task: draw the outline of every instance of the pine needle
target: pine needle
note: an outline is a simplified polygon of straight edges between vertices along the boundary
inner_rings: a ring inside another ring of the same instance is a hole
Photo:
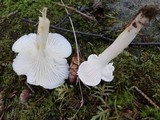
[[[131,89],[133,89],[133,88],[141,94],[146,100],[156,108],[159,110],[160,110],[160,107],[154,102],[143,92],[137,87],[136,86],[132,86]]]

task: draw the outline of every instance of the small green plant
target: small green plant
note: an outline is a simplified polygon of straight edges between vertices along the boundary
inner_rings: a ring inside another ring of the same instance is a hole
[[[97,107],[98,110],[96,115],[91,118],[91,120],[107,120],[109,118],[109,114],[110,114],[109,110],[107,108],[106,110],[99,106],[100,107]]]
[[[141,108],[141,113],[140,114],[142,118],[150,117],[156,119],[156,120],[160,119],[160,112],[157,108],[151,107],[147,105],[142,109]]]
[[[117,108],[121,110],[122,109],[129,107],[132,107],[133,105],[133,95],[128,91],[130,90],[126,90],[124,91],[120,94],[114,97],[113,96],[109,98],[108,103],[110,106],[114,106],[114,102],[116,99],[116,104]]]
[[[79,107],[81,104],[81,97],[78,85],[71,85],[66,83],[62,86],[49,91],[37,86],[31,86],[36,93],[32,93],[28,101],[24,104],[19,103],[19,96],[21,91],[25,88],[27,89],[25,82],[26,78],[23,76],[18,77],[14,72],[12,66],[13,59],[15,56],[11,49],[14,42],[21,36],[29,33],[33,31],[36,32],[37,28],[36,24],[32,24],[22,21],[22,17],[37,22],[38,20],[38,16],[42,13],[38,12],[44,7],[48,7],[48,17],[51,21],[51,25],[55,25],[65,17],[66,13],[63,7],[59,6],[53,3],[60,0],[0,0],[0,16],[6,16],[10,13],[18,10],[16,15],[6,18],[0,25],[0,88],[4,93],[3,100],[5,109],[2,116],[4,120],[61,120],[71,118],[76,114],[75,120],[104,120],[117,119],[124,120],[122,114],[127,109],[137,113],[142,119],[150,117],[156,120],[160,119],[159,111],[152,107],[147,106],[141,102],[141,106],[137,108],[137,107],[134,103],[134,94],[125,87],[129,88],[134,85],[138,87],[157,103],[159,99],[160,93],[160,54],[159,55],[160,47],[158,46],[132,46],[126,49],[123,53],[113,60],[115,68],[113,82],[109,83],[102,83],[96,87],[92,87],[89,89],[82,84],[83,99],[84,97],[83,105],[79,111]],[[115,16],[119,13],[108,8],[108,4],[111,0],[109,1],[104,1],[104,13],[106,18],[104,23],[98,23],[85,18],[71,10],[68,11],[73,15],[71,15],[76,31],[80,31],[88,33],[95,33],[97,34],[104,33],[106,37],[116,38],[123,28],[117,28],[113,27],[113,24],[117,25],[117,23],[125,23]],[[78,43],[82,54],[84,58],[87,58],[91,53],[100,54],[105,48],[111,44],[111,43],[103,39],[90,36],[82,36],[77,34]],[[93,5],[92,1],[87,1],[65,0],[66,5],[79,9],[92,6]],[[63,34],[67,38],[68,38],[74,50],[75,43],[72,33],[50,29],[52,31]],[[72,31],[70,22],[66,20],[61,27]],[[150,39],[141,32],[137,38],[146,38],[141,41],[150,41]],[[139,96],[136,96],[140,103],[144,98]],[[89,14],[86,10],[85,13]],[[112,4],[114,4],[112,0]],[[159,41],[158,37],[157,41]],[[0,18],[1,23],[1,17]]]

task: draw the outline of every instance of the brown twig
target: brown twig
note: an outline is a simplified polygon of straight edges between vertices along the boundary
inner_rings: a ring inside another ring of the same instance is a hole
[[[79,48],[76,34],[72,19],[71,19],[70,15],[69,18],[72,28],[73,32],[73,34],[75,39],[76,49],[77,57],[77,61],[78,67],[80,65],[80,61]],[[73,116],[72,119],[75,119],[76,116],[82,107],[84,103],[83,93],[81,87],[80,81],[78,81],[78,77],[77,76],[77,80],[79,84],[80,91],[81,97],[81,101],[80,102],[81,104],[79,108]],[[61,0],[62,5],[65,6],[67,5],[64,4],[63,0]],[[68,9],[67,11],[66,7],[65,8],[65,10],[68,15],[69,15]]]
[[[99,38],[103,40],[107,40],[111,42],[112,42],[115,40],[106,36],[108,35],[102,34],[97,34],[86,32],[79,31],[75,31],[76,34],[88,36],[95,37]],[[159,46],[160,44],[160,42],[133,42],[129,45],[138,45],[142,46],[155,45]],[[69,33],[73,33],[73,31],[71,30],[66,29],[59,27],[58,27],[54,25],[50,25],[50,28],[53,29],[66,32]],[[19,18],[23,21],[31,24],[38,24],[36,23],[38,22],[34,21],[24,18]]]
[[[143,92],[137,87],[136,86],[132,86],[131,89],[133,89],[133,88],[141,94],[146,100],[156,108],[159,110],[160,110],[160,108],[157,104],[156,106],[156,103],[155,103]]]
[[[29,84],[25,81],[26,86],[30,89],[30,90],[34,95],[35,92]]]
[[[42,96],[37,100],[33,103],[36,103],[43,99],[45,96],[44,95]]]
[[[11,104],[9,105],[8,106],[4,108],[4,110],[1,115],[0,118],[0,120],[3,120],[3,118],[5,111],[7,111],[12,105]]]
[[[96,17],[90,16],[72,7],[58,3],[56,4],[60,6],[61,6],[76,12],[77,13],[89,19],[90,20],[97,22],[98,21],[94,18]]]
[[[4,112],[3,112],[0,117],[0,120],[2,120],[3,116],[4,116]]]
[[[1,23],[7,18],[14,15],[19,11],[17,10],[15,11],[14,11],[4,16],[1,16],[0,19],[0,23]]]

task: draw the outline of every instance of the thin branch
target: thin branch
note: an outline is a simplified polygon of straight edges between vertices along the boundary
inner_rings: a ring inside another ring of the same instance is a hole
[[[5,111],[7,111],[12,105],[11,104],[5,107],[3,112],[1,113],[0,120],[3,120],[3,117],[5,113]]]
[[[26,85],[30,90],[34,95],[35,92],[32,88],[27,82],[26,80],[25,83]]]
[[[85,32],[77,31],[74,32],[77,34],[88,36],[100,38],[104,40],[108,40],[108,41],[112,42],[115,40],[108,37],[105,36],[107,35],[101,34],[97,34]],[[160,44],[160,42],[131,42],[130,46],[131,45],[137,45],[144,46],[155,45],[159,46]],[[50,28],[53,29],[66,32],[70,33],[74,33],[72,32],[74,31],[66,29],[52,25],[50,25]],[[37,24],[37,22],[24,18],[21,18],[22,21],[32,24]]]
[[[142,46],[155,45],[160,45],[160,42],[131,42],[130,46],[131,45],[137,45]]]
[[[79,49],[78,45],[77,38],[75,31],[75,29],[73,23],[73,22],[70,16],[69,17],[69,19],[72,27],[73,33],[75,40],[76,48],[78,63],[78,67],[80,64],[80,60]],[[79,111],[83,105],[84,101],[83,103],[83,93],[81,87],[80,81],[78,79],[80,78],[77,77],[78,82],[79,84],[80,91],[81,97],[81,104],[79,108],[75,114],[74,113],[73,119],[74,119]],[[68,10],[65,8],[66,13],[69,15],[69,14]],[[63,1],[63,0],[61,0],[62,4],[62,5],[66,6],[65,5]]]
[[[77,34],[83,35],[96,37],[100,38],[105,39],[112,42],[115,40],[108,37],[104,36],[106,35],[100,34],[89,33],[87,32],[75,31],[76,35]],[[50,28],[53,29],[62,31],[70,33],[74,33],[72,32],[74,31],[66,29],[59,27],[58,27],[54,25],[50,25]],[[37,22],[24,18],[21,18],[22,21],[32,24],[37,24]]]
[[[15,11],[14,11],[4,16],[0,17],[1,18],[6,18],[14,15],[19,11],[17,10]]]
[[[72,27],[73,33],[75,39],[76,49],[78,61],[78,66],[80,63],[79,50],[77,39],[76,32],[75,34],[75,29],[73,23],[73,22],[70,16],[69,17],[69,19]],[[67,14],[69,15],[69,14],[68,10],[65,8]],[[63,1],[63,0],[61,0],[63,6],[64,5],[65,7],[65,5]]]
[[[67,14],[62,20],[55,25],[57,28],[57,26],[61,26],[67,19],[71,14]]]
[[[156,108],[159,110],[160,110],[160,108],[157,104],[156,106],[156,103],[155,103],[143,92],[137,87],[136,86],[132,86],[131,89],[133,89],[133,88],[141,94],[146,100]]]
[[[37,100],[33,103],[36,103],[43,99],[45,96],[44,95],[42,96]]]
[[[0,117],[0,120],[3,120],[4,112],[3,112]]]
[[[0,23],[1,23],[7,18],[14,15],[19,11],[17,10],[15,11],[14,11],[6,15],[0,17]]]
[[[96,17],[90,16],[72,7],[70,7],[66,5],[58,3],[56,4],[60,6],[61,6],[76,12],[77,13],[89,19],[90,20],[97,22],[98,21],[94,18]]]
[[[115,98],[114,105],[115,111],[117,116],[119,117],[119,116],[117,108],[117,99],[115,95]]]

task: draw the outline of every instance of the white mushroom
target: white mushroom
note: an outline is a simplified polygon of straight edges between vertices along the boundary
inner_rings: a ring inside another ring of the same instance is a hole
[[[105,81],[109,82],[113,80],[113,74],[114,68],[111,62],[110,64],[109,62],[121,53],[131,42],[136,36],[143,26],[147,23],[154,17],[156,13],[156,8],[155,10],[154,6],[145,6],[145,7],[141,9],[132,21],[128,26],[107,49],[98,56],[94,54],[93,54],[89,56],[87,61],[84,62],[79,66],[78,73],[80,80],[85,84],[91,86],[95,86],[99,84],[101,80],[101,79]]]
[[[71,46],[69,42],[62,35],[55,33],[49,33],[49,31],[50,21],[46,18],[47,8],[44,8],[42,12],[42,17],[39,17],[38,33],[37,34],[31,33],[27,35],[25,35],[21,37],[13,44],[12,49],[14,52],[18,53],[18,54],[14,60],[13,64],[13,68],[15,72],[19,75],[26,75],[27,77],[27,82],[34,85],[39,85],[45,88],[50,89],[55,88],[63,84],[64,80],[68,78],[69,70],[68,72],[69,67],[66,58],[67,57],[71,54]]]

